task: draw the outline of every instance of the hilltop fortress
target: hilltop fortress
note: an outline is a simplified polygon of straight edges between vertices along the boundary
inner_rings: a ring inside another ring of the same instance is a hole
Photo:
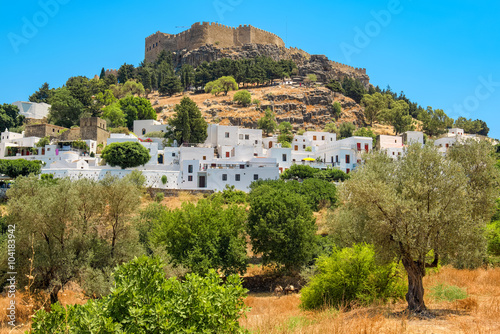
[[[283,59],[293,60],[298,66],[298,73],[293,79],[300,82],[309,74],[315,74],[319,82],[328,82],[333,79],[340,80],[345,77],[358,78],[367,88],[369,84],[369,79],[364,68],[357,68],[330,60],[324,55],[311,55],[300,49],[292,47],[288,48],[280,37],[275,34],[256,28],[250,25],[241,25],[235,28],[217,23],[199,22],[192,25],[191,28],[178,34],[170,34],[158,32],[149,36],[145,39],[145,62],[154,62],[163,50],[172,53],[174,66],[177,70],[184,64],[188,64],[196,68],[205,61],[210,62],[225,58],[234,59],[249,59],[261,56],[269,57],[276,61]]]
[[[147,37],[145,41],[145,57],[146,61],[150,62],[154,61],[162,50],[174,52],[185,49],[188,50],[193,50],[206,45],[215,45],[222,48],[228,48],[242,46],[246,44],[251,44],[274,45],[280,47],[285,47],[285,44],[281,38],[274,34],[254,27],[250,25],[241,25],[237,28],[231,27],[217,23],[199,22],[192,25],[190,29],[174,35],[160,32],[159,31],[154,34]]]

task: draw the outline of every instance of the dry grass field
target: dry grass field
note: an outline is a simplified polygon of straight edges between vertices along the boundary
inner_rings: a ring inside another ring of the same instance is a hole
[[[442,283],[459,286],[466,289],[469,295],[468,299],[451,302],[437,302],[426,296],[426,304],[437,316],[433,319],[408,318],[403,312],[406,306],[403,302],[392,305],[373,305],[369,307],[354,307],[349,310],[342,310],[326,309],[321,311],[311,312],[301,311],[299,307],[300,301],[300,296],[296,295],[283,296],[279,298],[267,294],[259,295],[251,295],[246,299],[246,303],[251,309],[246,318],[241,320],[241,324],[252,332],[266,334],[319,333],[323,334],[330,333],[340,334],[357,333],[373,334],[382,333],[471,333],[500,333],[500,268],[493,269],[459,270],[448,268],[442,268],[439,273],[431,274],[425,278],[424,285],[427,289],[438,283]]]
[[[426,319],[410,318],[404,314],[405,303],[401,302],[391,305],[373,305],[369,307],[354,307],[349,310],[326,309],[319,311],[303,311],[299,308],[300,295],[283,296],[278,298],[270,294],[250,294],[244,303],[251,308],[246,317],[241,319],[241,324],[252,333],[272,334],[327,333],[341,334],[358,333],[370,334],[387,333],[416,333],[421,334],[462,333],[473,334],[500,333],[500,268],[492,269],[460,270],[444,267],[437,273],[429,274],[423,282],[426,289],[440,283],[459,286],[466,289],[469,295],[468,299],[451,302],[442,301],[438,302],[427,296],[425,302],[436,316],[434,319]],[[60,298],[63,304],[73,304],[86,302],[77,291],[65,290],[60,293]],[[29,307],[23,304],[19,297],[17,312],[20,322],[29,322]],[[5,310],[9,302],[8,298],[0,298],[0,323],[5,324],[7,320]],[[0,334],[13,333],[22,333],[30,327],[26,326],[13,330],[5,326],[0,328]],[[252,267],[247,275],[253,272],[260,274],[261,270]]]

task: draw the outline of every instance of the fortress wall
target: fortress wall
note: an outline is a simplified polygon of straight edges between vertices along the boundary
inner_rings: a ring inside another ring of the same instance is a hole
[[[251,33],[251,43],[260,44],[272,44],[276,45],[280,47],[285,47],[285,44],[281,38],[276,35],[255,27],[250,27]]]
[[[217,23],[213,23],[207,27],[207,37],[204,44],[215,44],[222,48],[226,47],[239,46],[235,44],[235,35],[236,29],[228,26]]]
[[[242,45],[252,43],[252,27],[248,25],[241,25],[236,29],[235,34],[235,39],[237,39],[240,44],[238,45]]]
[[[157,32],[147,37],[145,41],[145,55],[146,61],[150,62],[154,61],[162,50],[173,52],[184,49],[192,50],[207,44],[216,44],[222,48],[232,47],[250,43],[263,44],[274,44],[284,48],[284,41],[276,35],[249,25],[240,26],[236,28],[231,27],[217,23],[199,22],[192,25],[190,29],[174,35]]]

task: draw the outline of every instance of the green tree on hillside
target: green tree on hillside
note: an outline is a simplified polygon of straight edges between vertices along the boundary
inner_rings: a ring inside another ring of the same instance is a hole
[[[379,113],[384,109],[388,108],[389,101],[387,95],[383,95],[377,92],[372,95],[366,94],[362,98],[361,103],[365,108],[364,114],[371,127],[373,126],[373,122],[378,120]]]
[[[292,132],[293,128],[290,122],[281,122],[278,127],[280,133],[277,138],[279,143],[290,143],[293,141],[293,137],[294,137]]]
[[[120,108],[124,113],[126,118],[128,128],[132,130],[134,120],[142,120],[151,119],[156,120],[157,116],[155,110],[153,109],[149,100],[145,98],[132,96],[131,95],[119,100],[119,104]]]
[[[265,135],[267,136],[275,131],[277,124],[275,120],[275,115],[273,111],[269,108],[267,108],[263,117],[258,120],[258,128],[263,130]]]
[[[0,131],[4,131],[11,128],[17,127],[23,124],[25,117],[19,114],[19,109],[16,105],[8,104],[0,105]]]
[[[135,79],[135,69],[134,65],[124,63],[119,69],[118,72],[118,82],[123,84],[129,80],[130,79]]]
[[[348,138],[352,136],[356,128],[355,125],[350,122],[342,122],[339,129],[340,137],[341,138]]]
[[[237,92],[236,92],[233,97],[233,101],[234,101],[244,106],[246,106],[250,104],[251,102],[251,93],[246,90],[241,90]]]
[[[85,109],[82,103],[72,95],[66,87],[62,87],[57,89],[54,94],[49,100],[50,107],[49,110],[48,119],[49,123],[69,128],[74,125],[79,125],[80,118],[91,116]]]
[[[160,94],[166,94],[170,96],[174,95],[173,94],[182,92],[183,90],[182,84],[180,79],[175,75],[170,75],[165,77],[162,81],[161,85],[159,86],[158,90]]]
[[[238,90],[238,85],[235,80],[232,76],[223,76],[218,79],[214,81],[210,82],[205,86],[205,90],[207,93],[211,93],[215,95],[217,95],[222,92],[224,92],[224,95],[227,95],[229,91],[236,90]]]
[[[340,103],[336,101],[337,102],[334,102],[332,106],[333,116],[337,119],[339,118],[342,112],[342,107]]]
[[[192,66],[188,64],[184,64],[181,68],[180,75],[182,86],[186,91],[190,86],[194,85],[195,78],[195,74],[194,70]]]
[[[444,133],[448,130],[446,129],[450,127],[454,124],[453,119],[452,119],[447,116],[443,110],[439,109],[432,109],[432,107],[427,107],[427,110],[422,110],[418,116],[418,120],[422,121],[423,131],[429,136],[435,137]]]
[[[112,128],[119,127],[123,127],[126,125],[127,121],[126,117],[124,113],[120,107],[120,105],[117,101],[103,108],[102,111],[101,117],[107,121],[108,127]]]
[[[55,90],[54,88],[50,89],[49,85],[46,81],[38,90],[29,97],[29,101],[31,102],[40,103],[48,103],[49,100],[53,94],[54,94]]]
[[[172,141],[176,140],[179,145],[183,143],[201,143],[205,141],[207,137],[207,123],[203,118],[200,111],[195,102],[186,96],[181,100],[180,104],[178,104],[174,107],[175,114],[168,122],[170,126],[165,135],[165,137]]]
[[[401,100],[395,101],[391,99],[389,104],[389,108],[386,108],[380,111],[379,118],[383,121],[393,126],[395,131],[396,135],[404,132],[409,131],[414,129],[413,123],[413,119],[409,113],[409,107],[406,102]]]

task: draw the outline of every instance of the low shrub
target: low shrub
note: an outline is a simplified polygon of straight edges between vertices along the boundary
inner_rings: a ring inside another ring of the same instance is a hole
[[[205,278],[194,274],[187,274],[183,283],[175,278],[166,279],[160,260],[143,256],[119,267],[114,274],[115,286],[111,294],[99,300],[90,300],[84,305],[70,305],[63,307],[59,303],[53,304],[51,312],[39,311],[33,317],[32,329],[34,333],[48,334],[65,333],[242,333],[246,331],[240,327],[238,320],[246,310],[243,300],[247,291],[242,287],[239,277],[235,275],[229,276],[223,285],[221,279],[213,269]]]
[[[444,284],[442,282],[431,287],[430,290],[429,296],[433,298],[433,299],[437,301],[441,301],[445,300],[450,302],[467,298],[468,296],[466,290],[461,288],[457,286]]]
[[[155,201],[159,203],[161,203],[163,201],[164,197],[164,193],[160,192],[156,193],[155,197]]]
[[[339,307],[348,306],[353,303],[365,305],[378,300],[385,301],[404,298],[406,290],[401,270],[395,262],[384,265],[376,264],[374,246],[358,244],[348,248],[334,250],[332,255],[328,257],[322,256],[316,261],[316,273],[306,287],[301,290],[301,309],[315,309],[327,306]]]

